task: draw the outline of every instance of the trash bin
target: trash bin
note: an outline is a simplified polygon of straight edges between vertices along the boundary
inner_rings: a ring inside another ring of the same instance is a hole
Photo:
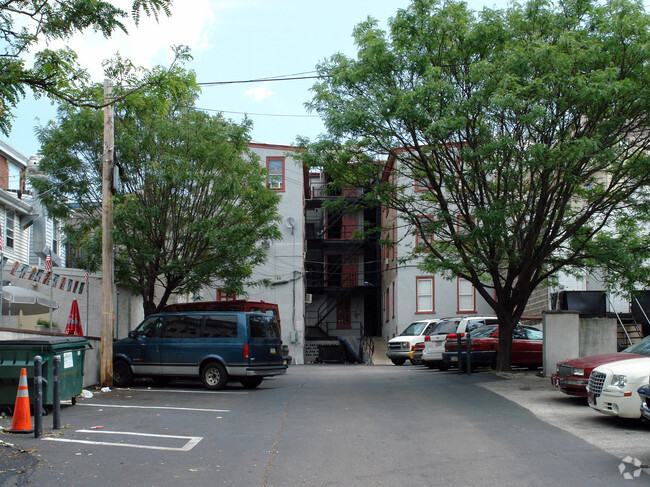
[[[60,377],[59,386],[60,400],[70,399],[75,403],[75,396],[81,394],[83,386],[83,379],[85,350],[91,347],[89,341],[82,337],[41,337],[36,338],[9,340],[0,340],[0,405],[7,406],[13,406],[15,402],[21,369],[25,368],[27,373],[30,405],[34,403],[34,357],[41,355],[43,362],[42,371],[43,377],[43,406],[50,406],[54,403],[53,392],[53,360],[56,355],[61,357],[59,369]]]

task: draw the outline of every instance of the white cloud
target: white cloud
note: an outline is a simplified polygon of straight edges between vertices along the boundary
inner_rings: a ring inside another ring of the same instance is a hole
[[[149,68],[159,64],[165,65],[170,62],[172,55],[171,45],[188,45],[193,53],[209,48],[214,28],[220,21],[221,13],[229,10],[241,8],[243,2],[204,0],[192,0],[190,9],[186,0],[173,2],[171,9],[171,16],[167,17],[163,12],[157,21],[141,12],[140,23],[137,27],[130,18],[123,20],[129,34],[117,31],[108,39],[90,30],[74,36],[64,43],[51,43],[49,48],[57,48],[67,45],[77,53],[80,65],[88,70],[93,81],[99,81],[104,77],[101,61],[112,58],[117,52],[137,65]],[[113,0],[113,4],[130,13],[133,0]],[[41,44],[38,49],[45,47]]]
[[[275,94],[276,93],[266,88],[266,86],[262,85],[257,87],[250,89],[244,92],[245,96],[253,98],[256,101],[261,101]]]

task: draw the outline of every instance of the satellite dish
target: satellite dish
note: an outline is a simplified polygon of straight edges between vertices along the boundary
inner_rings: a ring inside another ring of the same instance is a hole
[[[293,228],[295,225],[295,219],[292,217],[287,217],[285,221],[285,225],[289,228]]]

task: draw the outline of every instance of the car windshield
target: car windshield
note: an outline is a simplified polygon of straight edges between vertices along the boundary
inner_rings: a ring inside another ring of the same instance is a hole
[[[471,331],[471,339],[475,338],[488,337],[492,335],[495,331],[498,328],[495,326],[483,326]]]
[[[413,336],[420,335],[423,329],[427,326],[428,322],[415,322],[411,324],[399,335],[402,336]]]
[[[432,334],[437,335],[446,335],[452,333],[456,333],[458,324],[458,320],[443,320],[437,325]]]
[[[650,356],[650,336],[638,342],[623,350],[623,352],[640,354]]]

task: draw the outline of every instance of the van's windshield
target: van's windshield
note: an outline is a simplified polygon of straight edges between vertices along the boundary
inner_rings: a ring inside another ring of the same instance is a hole
[[[163,317],[159,316],[154,316],[147,319],[137,327],[134,333],[136,337],[148,337],[146,338],[160,337],[162,328],[163,321]]]
[[[399,336],[416,336],[421,334],[423,329],[429,324],[426,322],[414,322],[407,327]]]

